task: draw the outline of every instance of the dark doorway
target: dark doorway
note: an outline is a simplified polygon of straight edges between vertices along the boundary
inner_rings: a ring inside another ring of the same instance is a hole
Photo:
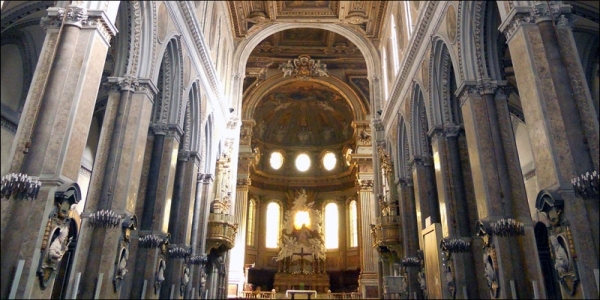
[[[548,231],[545,224],[539,221],[534,228],[537,247],[541,268],[544,280],[544,286],[546,291],[547,299],[562,299],[559,285],[551,256],[549,245]]]

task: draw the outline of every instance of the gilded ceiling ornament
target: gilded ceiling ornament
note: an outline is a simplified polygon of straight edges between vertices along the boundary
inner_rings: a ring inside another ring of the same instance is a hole
[[[320,60],[315,61],[308,55],[300,55],[297,59],[289,60],[285,63],[280,64],[279,69],[281,69],[284,77],[289,76],[305,80],[316,77],[326,76],[328,77],[327,65],[320,62]]]

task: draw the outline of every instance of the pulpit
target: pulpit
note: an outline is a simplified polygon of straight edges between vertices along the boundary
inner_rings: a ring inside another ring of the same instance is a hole
[[[298,290],[313,290],[319,293],[326,293],[330,288],[329,277],[325,269],[325,251],[323,235],[321,228],[321,213],[313,207],[313,202],[307,204],[307,199],[309,195],[302,189],[296,198],[290,195],[293,205],[290,204],[291,209],[285,213],[279,255],[275,258],[278,264],[278,271],[275,275],[274,282],[274,287],[277,291]]]

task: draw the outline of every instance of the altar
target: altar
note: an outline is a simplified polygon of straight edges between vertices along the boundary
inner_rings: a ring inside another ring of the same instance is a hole
[[[278,291],[297,290],[313,290],[319,293],[326,293],[330,286],[330,278],[326,272],[325,255],[325,249],[321,224],[322,220],[321,213],[313,207],[314,201],[308,202],[309,198],[314,198],[314,193],[307,194],[303,189],[296,193],[288,192],[288,200],[290,209],[285,213],[281,238],[279,242],[280,250],[276,258],[278,269],[274,279],[274,289]]]
[[[291,299],[295,299],[295,295],[299,295],[297,294],[303,295],[307,295],[307,299],[311,299],[311,296],[317,296],[317,292],[314,290],[287,290],[286,293],[286,297],[290,297],[288,296],[291,295]]]

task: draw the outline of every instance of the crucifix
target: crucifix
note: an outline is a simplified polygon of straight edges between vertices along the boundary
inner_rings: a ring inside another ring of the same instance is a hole
[[[301,273],[304,273],[304,266],[303,257],[307,255],[312,255],[308,253],[304,253],[303,248],[302,246],[300,253],[291,253],[294,255],[300,255],[301,257]]]

